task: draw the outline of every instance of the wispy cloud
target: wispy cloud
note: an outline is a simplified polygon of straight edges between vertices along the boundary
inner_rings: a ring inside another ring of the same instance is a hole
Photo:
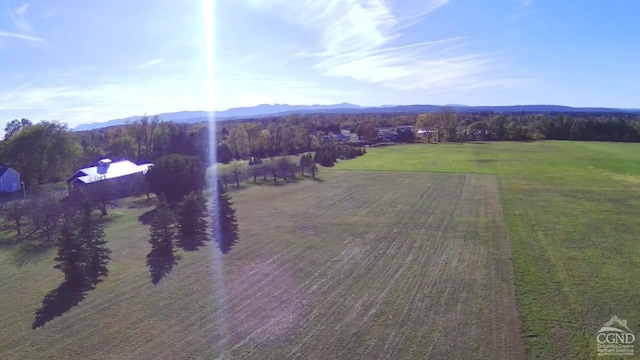
[[[45,40],[39,37],[32,36],[21,34],[8,32],[0,31],[0,37],[4,37],[21,39],[30,41],[41,42],[45,42]]]
[[[9,11],[9,16],[13,23],[14,27],[17,31],[6,31],[0,30],[0,38],[12,38],[36,42],[46,42],[43,38],[39,37],[33,35],[33,29],[31,25],[26,18],[26,13],[29,8],[29,4],[27,2],[21,6],[13,9]]]
[[[164,59],[158,58],[156,58],[134,67],[134,69],[139,70],[145,69],[159,64],[164,62]]]
[[[0,118],[8,119],[25,117],[35,120],[47,119],[68,122],[72,127],[78,124],[105,120],[153,112],[157,113],[190,109],[201,109],[204,96],[200,88],[194,85],[194,78],[183,74],[148,78],[141,77],[97,80],[91,84],[83,84],[79,82],[65,81],[57,84],[43,85],[43,82],[38,80],[13,87],[4,91],[0,87]],[[59,86],[60,83],[71,84]]]
[[[534,5],[534,0],[519,0],[519,5],[510,18],[513,21],[517,21],[529,16],[536,14],[538,11]]]
[[[259,57],[255,54],[249,54],[239,59],[238,62],[244,64],[248,63],[257,59]]]
[[[12,10],[9,14],[14,24],[17,29],[23,32],[31,33],[33,30],[31,25],[26,19],[26,13],[29,7],[29,3],[26,3],[21,6],[17,8]]]
[[[255,8],[280,14],[287,20],[307,29],[317,35],[317,41],[312,51],[304,53],[317,59],[312,68],[330,76],[357,80],[403,90],[421,89],[436,90],[458,87],[467,88],[484,84],[497,84],[501,81],[486,81],[494,74],[499,62],[494,54],[471,52],[466,45],[464,36],[408,43],[404,40],[402,30],[423,20],[427,16],[447,4],[448,0],[415,1],[407,0],[332,0],[320,2],[313,0],[288,1],[280,0],[249,0],[249,5]]]

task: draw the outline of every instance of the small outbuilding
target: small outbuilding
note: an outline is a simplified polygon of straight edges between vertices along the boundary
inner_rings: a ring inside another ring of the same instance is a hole
[[[21,187],[20,173],[15,170],[8,165],[2,165],[0,168],[0,193],[9,193],[19,191]]]

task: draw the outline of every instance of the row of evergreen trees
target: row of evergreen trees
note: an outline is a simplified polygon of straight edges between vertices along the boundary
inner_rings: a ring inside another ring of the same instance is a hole
[[[315,154],[313,161],[325,167],[332,167],[336,163],[338,159],[347,160],[345,159],[350,159],[364,155],[367,151],[363,148],[361,148],[345,145],[325,145],[318,150]]]
[[[201,192],[193,192],[186,196],[175,212],[161,196],[157,205],[150,229],[150,238],[151,250],[147,256],[147,265],[150,271],[151,280],[154,285],[159,283],[162,278],[171,272],[180,259],[177,250],[196,251],[205,244],[212,235],[220,250],[224,253],[228,253],[238,240],[239,231],[231,197],[226,192],[222,184],[218,183],[213,190],[212,203],[211,221],[207,221],[208,211],[206,200]],[[208,230],[210,224],[211,230],[211,236]]]
[[[212,236],[221,251],[226,254],[238,242],[239,230],[231,198],[219,181],[212,191],[212,210],[209,214],[206,200],[201,191],[191,191],[181,202],[172,204],[167,202],[163,193],[158,194],[159,201],[154,213],[149,232],[151,249],[147,257],[146,263],[149,268],[152,284],[156,284],[176,266],[180,257],[176,250],[195,251],[204,245]],[[94,290],[109,274],[108,266],[111,252],[107,247],[102,216],[96,212],[88,199],[81,204],[71,201],[67,202],[62,212],[63,222],[56,243],[58,248],[55,268],[63,272],[64,280],[60,285],[45,296],[41,307],[35,312],[35,320],[32,325],[34,329],[42,326],[56,317],[60,316],[81,302],[89,291]]]

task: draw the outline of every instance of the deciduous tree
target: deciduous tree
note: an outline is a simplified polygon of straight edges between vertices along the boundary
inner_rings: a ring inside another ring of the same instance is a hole
[[[205,169],[202,163],[198,157],[175,154],[160,157],[149,170],[146,176],[151,191],[157,195],[163,195],[167,201],[172,207],[180,201],[184,196],[193,191],[199,191],[203,189],[205,185]]]
[[[232,153],[234,158],[239,160],[244,159],[249,155],[250,149],[250,144],[248,135],[247,131],[244,126],[239,125],[231,129],[227,142]]]
[[[11,159],[12,167],[21,173],[22,179],[28,184],[42,184],[52,181],[58,181],[65,178],[76,165],[82,153],[82,149],[73,133],[68,129],[66,124],[44,121],[34,125],[26,127],[9,139],[4,150],[7,158]]]

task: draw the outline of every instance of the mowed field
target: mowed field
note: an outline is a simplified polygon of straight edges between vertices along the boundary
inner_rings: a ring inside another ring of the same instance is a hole
[[[43,296],[62,279],[53,267],[53,254],[34,262],[17,264],[10,250],[0,250],[0,359],[287,359],[429,359],[519,359],[525,356],[516,307],[509,246],[496,177],[487,175],[333,171],[323,170],[321,183],[309,180],[277,187],[252,187],[233,194],[241,229],[240,243],[227,255],[222,255],[210,245],[198,252],[186,253],[173,272],[157,286],[151,286],[144,260],[149,248],[146,229],[137,218],[152,208],[119,208],[106,231],[112,253],[111,276],[74,309],[34,332],[29,326]]]
[[[629,328],[637,334],[640,329],[640,206],[640,144],[548,141],[524,143],[507,142],[451,144],[424,144],[372,149],[363,157],[338,164],[337,169],[489,174],[497,176],[513,257],[517,297],[528,354],[533,359],[597,358],[596,332],[614,315],[627,320]],[[636,352],[640,352],[640,343],[636,342]]]

